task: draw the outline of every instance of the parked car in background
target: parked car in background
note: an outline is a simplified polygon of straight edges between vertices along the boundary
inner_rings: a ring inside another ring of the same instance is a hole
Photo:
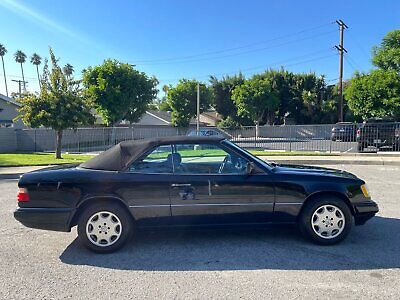
[[[331,140],[334,141],[348,142],[352,142],[356,141],[356,139],[357,125],[353,123],[349,122],[338,122],[333,126],[331,136]]]
[[[77,224],[79,240],[88,248],[97,252],[111,252],[123,246],[137,229],[164,227],[213,227],[259,226],[273,223],[295,224],[307,238],[316,243],[326,245],[338,243],[348,235],[353,224],[361,225],[378,213],[378,206],[370,197],[364,181],[351,173],[332,169],[291,165],[280,165],[263,161],[224,138],[212,137],[194,137],[180,136],[122,142],[79,166],[54,167],[24,174],[19,180],[18,207],[13,216],[25,226],[49,230],[68,231]]]
[[[374,118],[364,121],[363,123],[357,131],[357,135],[358,149],[361,152],[371,147],[376,150],[393,150],[398,151],[400,147],[400,142],[399,138],[400,134],[400,123],[396,123],[393,119]]]
[[[213,128],[201,128],[200,127],[198,135],[196,129],[190,130],[187,135],[188,136],[196,136],[213,137],[225,137],[222,133],[222,132],[217,129]]]

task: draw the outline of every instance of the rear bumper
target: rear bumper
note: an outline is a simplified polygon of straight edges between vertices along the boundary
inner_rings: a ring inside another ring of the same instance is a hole
[[[14,213],[14,218],[27,227],[48,230],[68,232],[71,230],[70,226],[70,222],[74,214],[75,209],[67,208],[18,208]]]
[[[371,200],[369,200],[355,205],[355,214],[354,216],[356,225],[362,225],[374,216],[379,210],[377,203]]]

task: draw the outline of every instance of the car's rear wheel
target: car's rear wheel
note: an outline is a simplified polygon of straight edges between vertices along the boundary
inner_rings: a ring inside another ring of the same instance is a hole
[[[93,251],[101,253],[107,253],[115,251],[122,247],[130,238],[132,231],[132,223],[130,215],[122,206],[115,203],[107,203],[101,202],[88,206],[82,213],[78,222],[78,237],[82,244]]]
[[[324,245],[330,245],[335,244],[343,240],[350,232],[353,222],[353,216],[347,204],[342,199],[332,196],[325,196],[316,198],[307,203],[300,215],[299,222],[300,229],[304,236],[316,243]]]

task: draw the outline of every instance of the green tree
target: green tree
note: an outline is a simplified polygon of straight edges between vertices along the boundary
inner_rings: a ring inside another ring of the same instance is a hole
[[[9,96],[8,91],[7,81],[6,77],[4,61],[4,56],[7,52],[7,50],[3,44],[0,44],[0,54],[2,61],[3,73],[5,85],[6,93],[7,97]]]
[[[216,111],[224,118],[230,117],[231,119],[235,120],[239,119],[237,115],[237,108],[232,98],[232,93],[234,88],[244,83],[245,78],[240,72],[238,75],[222,77],[220,80],[214,76],[210,76],[211,89],[212,89],[214,96],[214,100],[213,105]]]
[[[259,75],[256,75],[251,78],[244,81],[242,85],[236,87],[233,92],[232,97],[236,104],[239,116],[247,117],[253,121],[257,126],[265,120],[269,124],[273,124],[274,122],[275,113],[279,105],[279,94],[274,89],[270,78],[266,78]]]
[[[70,64],[68,63],[63,67],[63,71],[67,78],[70,78],[74,72],[74,67]]]
[[[396,70],[400,75],[400,30],[395,30],[388,33],[383,39],[380,46],[373,48],[373,57],[372,61],[375,66],[384,70]]]
[[[93,100],[95,108],[107,125],[115,125],[125,119],[131,123],[137,122],[145,112],[148,106],[156,97],[158,91],[156,87],[158,83],[157,79],[148,77],[145,73],[135,70],[132,65],[108,59],[101,65],[89,68],[83,72],[83,83],[87,90],[87,95]]]
[[[194,80],[181,79],[175,87],[170,87],[168,92],[168,96],[167,103],[172,112],[172,122],[174,126],[181,127],[185,127],[189,126],[191,117],[196,116],[197,110],[197,87],[198,81]],[[200,110],[201,112],[209,108],[210,104],[212,100],[212,93],[210,89],[201,83],[200,88]]]
[[[41,85],[41,84],[39,72],[39,66],[41,63],[42,58],[36,53],[35,53],[31,56],[31,59],[30,60],[32,64],[36,66],[37,76],[39,84],[39,88]]]
[[[14,55],[14,58],[16,62],[20,64],[22,76],[23,81],[24,91],[26,91],[26,86],[24,74],[23,67],[23,63],[25,63],[27,57],[25,53],[20,50],[17,50]]]
[[[400,118],[400,75],[394,70],[382,70],[378,69],[372,71],[368,74],[364,74],[356,72],[353,78],[350,80],[349,85],[345,90],[345,95],[347,99],[349,107],[353,111],[354,115],[362,117],[364,120],[373,117],[394,117],[398,119]]]
[[[21,105],[17,119],[21,118],[25,124],[31,127],[35,127],[44,126],[56,130],[56,158],[61,158],[61,151],[63,130],[70,128],[76,129],[79,125],[90,124],[94,122],[94,118],[90,112],[91,106],[89,101],[84,97],[78,81],[68,80],[59,65],[51,48],[49,48],[52,68],[49,70],[47,59],[45,61],[42,79],[42,84],[40,94],[24,94],[19,101]]]

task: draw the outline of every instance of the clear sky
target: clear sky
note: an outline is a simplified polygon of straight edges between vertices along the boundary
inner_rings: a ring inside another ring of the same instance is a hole
[[[389,31],[400,28],[400,0],[360,1],[300,1],[234,0],[230,1],[216,0],[191,1],[187,0],[133,0],[129,1],[81,0],[56,1],[52,0],[0,0],[0,41],[8,50],[5,60],[9,90],[17,92],[18,86],[11,79],[21,79],[20,67],[13,59],[14,52],[20,48],[29,56],[35,51],[43,57],[48,56],[48,46],[53,47],[62,64],[69,63],[75,67],[75,78],[81,77],[81,70],[90,65],[100,64],[105,58],[112,58],[138,65],[137,69],[156,76],[162,84],[173,84],[182,77],[206,81],[209,75],[221,76],[241,71],[247,76],[271,67],[278,68],[282,66],[296,72],[313,72],[325,75],[328,81],[334,83],[338,76],[338,54],[332,49],[339,39],[338,26],[333,22],[340,18],[350,27],[345,32],[345,47],[348,51],[345,62],[345,78],[349,78],[355,69],[366,71],[371,68],[370,55],[372,46],[379,44],[383,36]],[[28,60],[24,68],[29,91],[36,91],[38,86],[34,67]],[[4,79],[0,71],[0,92],[5,94]]]

